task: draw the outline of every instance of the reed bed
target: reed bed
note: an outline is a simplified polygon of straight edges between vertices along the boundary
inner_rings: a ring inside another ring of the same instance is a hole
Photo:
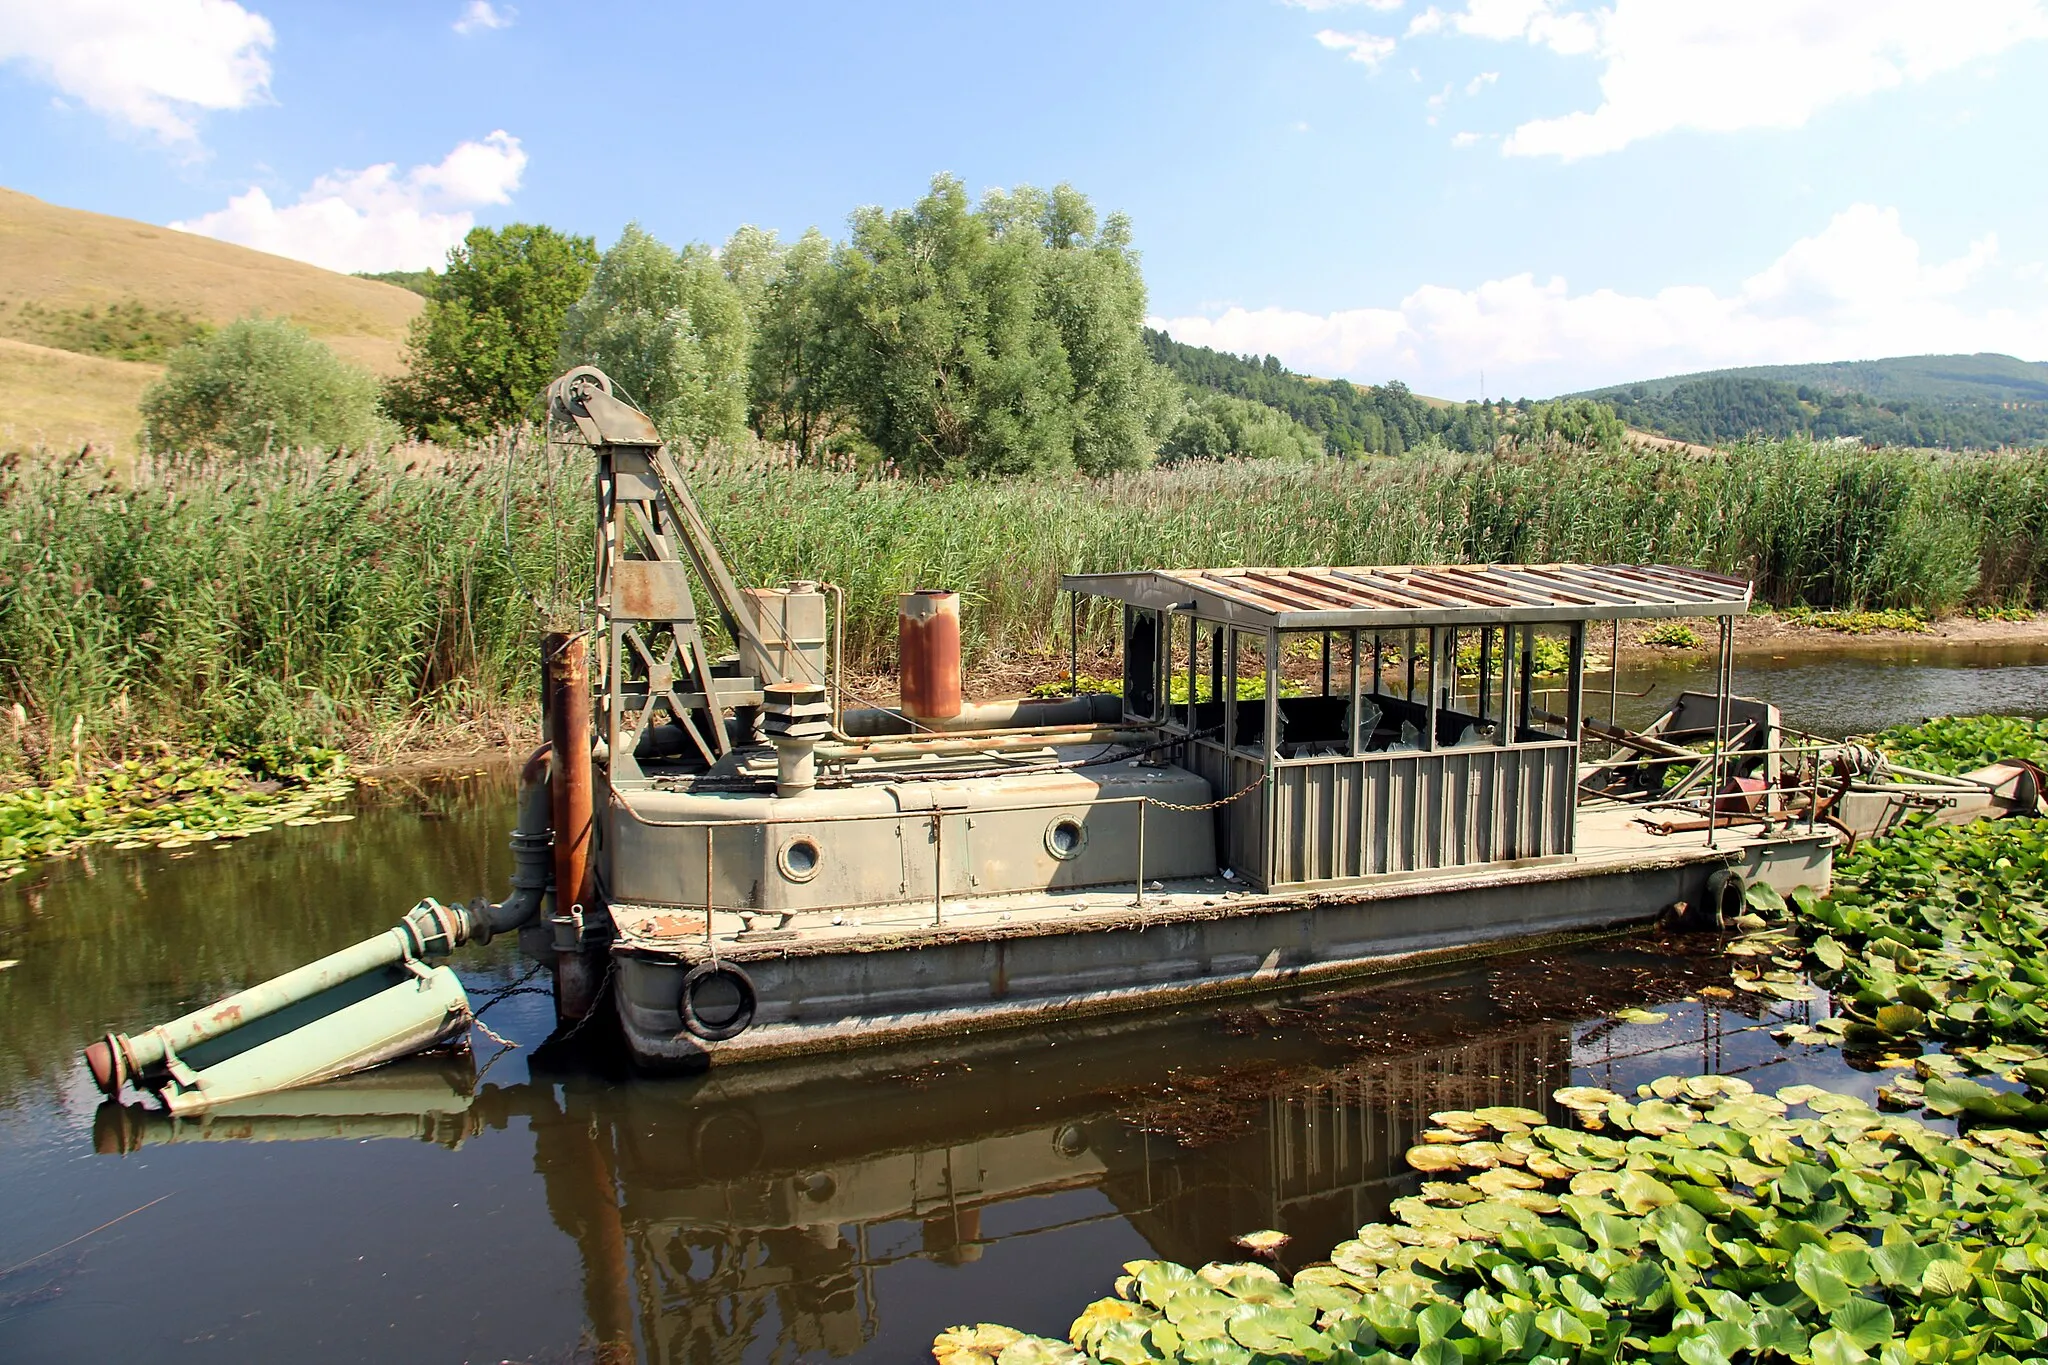
[[[976,662],[1065,651],[1066,612],[1057,591],[1058,574],[1155,566],[1583,559],[1696,565],[1752,575],[1762,600],[1784,606],[1945,609],[2048,602],[2048,452],[1948,457],[1784,442],[1741,445],[1707,458],[1657,452],[1476,457],[1427,452],[1396,461],[1160,470],[1099,480],[927,483],[801,466],[772,452],[708,453],[685,464],[741,582],[823,578],[848,590],[847,661],[857,669],[885,670],[893,659],[895,593],[914,587],[950,586],[964,593],[967,649]],[[241,750],[264,744],[325,744],[374,753],[525,714],[534,695],[534,633],[588,592],[589,466],[503,441],[490,448],[363,457],[292,451],[236,465],[146,462],[120,477],[82,461],[18,458],[0,467],[0,701],[20,707],[0,728],[0,768],[20,769],[68,752],[74,739],[96,753],[128,753],[157,742]],[[1109,639],[1107,619],[1089,623],[1090,644]],[[500,515],[509,495],[512,557]]]

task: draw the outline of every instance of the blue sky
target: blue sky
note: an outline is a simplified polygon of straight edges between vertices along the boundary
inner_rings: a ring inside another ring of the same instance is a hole
[[[0,0],[0,184],[59,203],[198,230],[343,269],[428,265],[472,222],[541,221],[609,241],[632,219],[669,241],[720,241],[738,224],[837,233],[855,204],[907,205],[940,170],[975,188],[1067,180],[1134,220],[1156,317],[1186,341],[1278,354],[1294,368],[1456,396],[1537,394],[1717,365],[1988,349],[2048,360],[2048,193],[2038,131],[2048,120],[2048,0],[1246,0],[1071,4],[486,5],[473,0],[330,4],[258,0]]]

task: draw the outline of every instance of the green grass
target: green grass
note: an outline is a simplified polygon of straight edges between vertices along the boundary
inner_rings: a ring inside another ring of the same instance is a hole
[[[822,578],[848,591],[847,664],[875,672],[893,665],[897,593],[919,586],[960,589],[969,662],[1066,652],[1059,574],[1143,567],[1581,560],[1692,565],[1753,575],[1763,600],[1831,608],[1940,610],[2048,601],[2048,453],[1963,458],[1788,444],[1744,445],[1711,457],[1653,453],[1479,457],[1421,454],[1400,461],[1166,470],[1109,478],[923,483],[730,455],[684,462],[740,582]],[[512,487],[520,572],[508,566],[499,517],[503,463],[483,450],[419,454],[412,462],[285,452],[242,464],[143,464],[122,479],[84,463],[19,459],[0,466],[0,694],[29,713],[19,736],[0,729],[0,768],[19,769],[82,716],[88,748],[118,755],[155,739],[233,752],[268,741],[365,751],[531,709],[539,615],[522,584],[563,605],[587,597],[589,465],[579,453],[546,478],[538,461],[522,460]],[[1116,621],[1105,610],[1085,619],[1084,668],[1114,644]]]

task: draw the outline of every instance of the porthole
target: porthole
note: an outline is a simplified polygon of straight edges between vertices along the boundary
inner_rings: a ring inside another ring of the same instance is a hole
[[[679,1010],[684,1028],[694,1036],[709,1041],[721,1041],[738,1035],[752,1023],[756,1007],[756,994],[751,980],[743,970],[731,964],[701,963],[685,976],[680,995]]]
[[[1086,845],[1087,837],[1086,827],[1074,818],[1062,816],[1051,823],[1047,829],[1044,840],[1046,849],[1054,858],[1064,861],[1077,857]]]
[[[794,882],[807,882],[815,876],[821,863],[821,853],[816,843],[807,837],[800,837],[789,841],[783,845],[778,855],[778,867],[784,877]]]

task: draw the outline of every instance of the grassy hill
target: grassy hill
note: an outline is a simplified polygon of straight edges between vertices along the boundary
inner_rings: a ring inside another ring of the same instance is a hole
[[[198,324],[218,325],[253,312],[291,318],[355,364],[386,375],[400,369],[406,326],[424,305],[418,294],[389,284],[330,272],[310,265],[145,223],[56,206],[0,188],[0,449],[36,443],[130,448],[139,423],[134,401],[162,369],[151,361]]]

